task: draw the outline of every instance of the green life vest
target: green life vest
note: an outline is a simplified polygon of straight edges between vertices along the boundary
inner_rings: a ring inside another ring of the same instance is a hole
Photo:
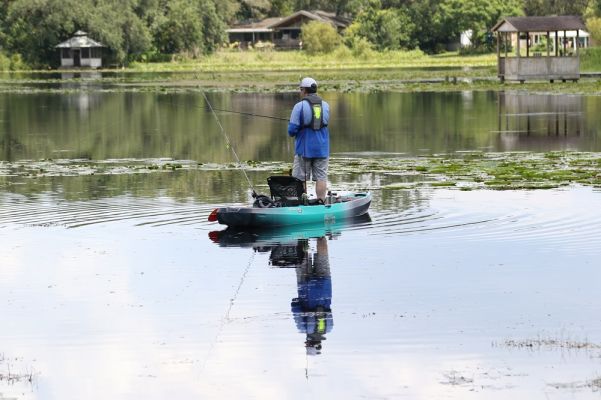
[[[308,127],[314,130],[318,130],[326,126],[323,120],[323,114],[322,99],[315,94],[311,94],[303,98],[303,100],[309,103],[311,109],[312,115],[311,122],[308,124],[304,124],[304,118],[303,121],[303,127]]]

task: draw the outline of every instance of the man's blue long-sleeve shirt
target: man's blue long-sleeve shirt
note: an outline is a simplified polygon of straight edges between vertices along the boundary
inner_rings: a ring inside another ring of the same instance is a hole
[[[329,157],[329,131],[327,125],[316,131],[307,126],[311,124],[312,114],[310,104],[306,101],[300,101],[294,107],[291,114],[288,129],[289,136],[295,137],[295,154],[308,158],[325,158]],[[327,102],[322,101],[323,122],[325,126],[329,123],[329,106]]]

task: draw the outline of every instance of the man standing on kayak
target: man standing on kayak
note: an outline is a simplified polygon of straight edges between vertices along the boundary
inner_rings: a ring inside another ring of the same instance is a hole
[[[310,179],[316,182],[316,196],[325,203],[327,188],[327,177],[329,157],[329,132],[328,128],[329,116],[329,105],[317,95],[317,83],[313,78],[307,77],[300,82],[300,93],[301,101],[296,103],[292,111],[288,127],[288,135],[295,138],[295,154],[292,172],[292,176],[304,181],[306,191],[306,181]]]

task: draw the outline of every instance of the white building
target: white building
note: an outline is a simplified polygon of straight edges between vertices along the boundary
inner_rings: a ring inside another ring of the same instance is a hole
[[[75,33],[75,36],[66,41],[54,46],[60,50],[61,62],[61,68],[77,68],[81,67],[94,68],[98,68],[102,67],[102,57],[101,50],[104,45],[89,38],[86,33],[80,30]]]

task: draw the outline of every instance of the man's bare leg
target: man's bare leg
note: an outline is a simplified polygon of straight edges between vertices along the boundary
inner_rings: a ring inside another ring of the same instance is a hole
[[[327,189],[327,182],[325,181],[318,181],[320,180],[316,181],[316,194],[318,198],[325,202]]]

